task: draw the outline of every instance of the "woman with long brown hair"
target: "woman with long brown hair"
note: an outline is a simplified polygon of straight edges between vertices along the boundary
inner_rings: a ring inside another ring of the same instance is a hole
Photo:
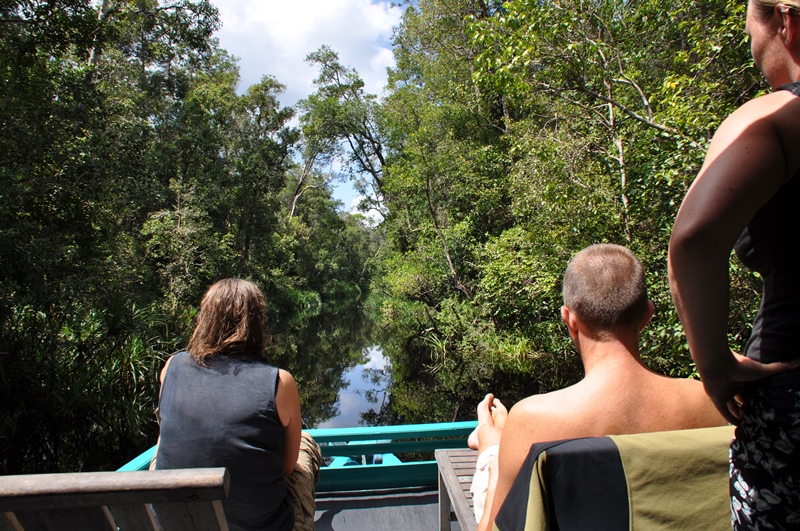
[[[186,349],[172,356],[162,370],[159,408],[161,420],[156,465],[158,469],[205,467],[227,467],[231,478],[229,497],[223,504],[230,528],[241,531],[284,531],[293,529],[313,529],[313,500],[320,459],[319,449],[311,439],[301,432],[302,423],[298,390],[291,373],[267,364],[265,356],[267,341],[265,333],[266,305],[262,293],[253,283],[238,279],[224,279],[212,285],[202,299],[195,329]],[[300,503],[287,490],[287,481],[299,497]],[[307,509],[309,496],[311,505],[310,516]]]
[[[695,361],[706,390],[721,413],[737,427],[731,449],[731,500],[733,529],[800,529],[800,370],[800,277],[795,253],[800,241],[797,213],[800,196],[800,0],[750,0],[745,29],[751,41],[752,56],[774,92],[745,103],[723,122],[714,136],[699,174],[680,207],[671,238],[669,256],[671,290]],[[747,267],[759,273],[765,281],[762,302],[743,356],[730,351],[727,329],[729,302],[729,259],[732,248]]]

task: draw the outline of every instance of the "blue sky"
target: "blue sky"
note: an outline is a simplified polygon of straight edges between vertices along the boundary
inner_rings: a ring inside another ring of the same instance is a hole
[[[354,0],[212,0],[220,12],[222,27],[217,34],[221,47],[239,59],[241,78],[239,89],[240,94],[267,73],[288,87],[280,102],[285,106],[292,105],[313,91],[312,83],[316,73],[315,69],[304,61],[305,56],[325,43],[338,53],[342,63],[357,70],[364,81],[368,92],[381,95],[386,82],[386,67],[395,66],[389,43],[393,27],[399,23],[403,10],[384,1]],[[349,184],[339,184],[334,195],[349,209],[357,194]]]

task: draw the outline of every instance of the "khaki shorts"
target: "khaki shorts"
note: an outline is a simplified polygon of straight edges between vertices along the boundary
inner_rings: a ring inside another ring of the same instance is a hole
[[[295,518],[294,531],[313,531],[314,527],[315,503],[315,487],[319,480],[319,476],[322,459],[320,446],[304,431],[301,436],[300,449],[297,462],[291,475],[285,477],[287,494],[292,504]]]

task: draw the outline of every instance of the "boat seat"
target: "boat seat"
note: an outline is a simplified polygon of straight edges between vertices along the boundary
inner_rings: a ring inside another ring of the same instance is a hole
[[[733,426],[724,427],[587,438],[534,444],[495,520],[495,531],[569,531],[591,529],[595,531],[685,529],[730,530],[730,501],[728,493],[728,448],[733,436]]]
[[[228,527],[221,501],[228,497],[229,475],[225,468],[199,468],[192,469],[127,472],[100,472],[21,475],[0,477],[0,510],[4,513],[0,520],[0,531],[61,530],[103,531],[150,530],[177,531],[227,531]]]
[[[438,484],[440,531],[449,531],[451,527],[451,513],[454,513],[462,531],[475,531],[477,527],[474,512],[472,495],[470,489],[478,455],[476,450],[469,449],[436,449],[435,456],[438,468],[439,480]]]

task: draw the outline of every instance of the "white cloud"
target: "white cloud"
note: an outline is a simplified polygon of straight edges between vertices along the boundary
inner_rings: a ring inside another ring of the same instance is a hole
[[[386,359],[383,355],[381,348],[376,346],[373,346],[368,348],[366,352],[368,359],[363,365],[363,367],[369,369],[382,370],[386,368],[388,363]]]
[[[339,400],[339,404],[341,412],[356,413],[360,413],[365,406],[365,400],[360,395],[353,393],[340,393]]]
[[[351,200],[349,213],[354,214],[361,214],[365,217],[367,222],[373,227],[375,227],[383,221],[383,215],[376,209],[372,208],[366,211],[366,212],[359,209],[359,205],[366,197],[362,195],[358,195]],[[357,193],[354,190],[353,193]]]
[[[367,92],[380,94],[386,83],[386,68],[395,65],[389,43],[393,27],[399,23],[402,10],[383,1],[375,2],[368,0],[300,0],[293,2],[270,0],[216,0],[223,26],[217,34],[221,47],[238,58],[241,71],[240,94],[267,73],[288,87],[281,102],[288,106],[312,92],[316,69],[304,61],[306,56],[324,44],[329,46],[339,54],[340,61],[346,66],[355,68],[365,82]]]

